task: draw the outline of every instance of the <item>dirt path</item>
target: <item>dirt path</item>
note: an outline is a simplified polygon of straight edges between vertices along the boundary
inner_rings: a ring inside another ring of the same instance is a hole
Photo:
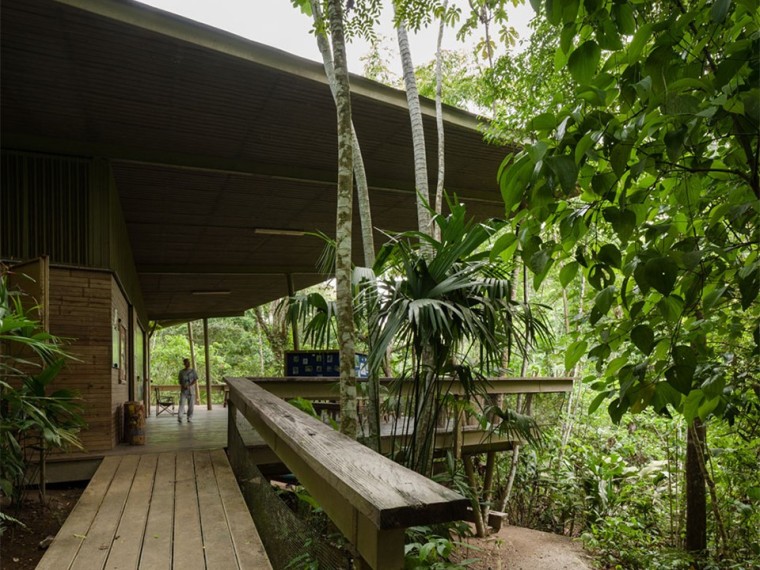
[[[480,550],[473,550],[465,554],[469,558],[480,558],[479,562],[471,567],[475,570],[592,570],[590,559],[580,544],[567,537],[513,526],[505,526],[499,532],[485,539],[472,539],[468,542]]]

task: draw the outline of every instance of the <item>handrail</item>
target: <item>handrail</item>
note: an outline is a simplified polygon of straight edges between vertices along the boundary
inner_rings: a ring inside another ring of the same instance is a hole
[[[390,460],[327,426],[243,377],[226,379],[229,386],[229,442],[231,455],[241,451],[232,448],[242,441],[237,430],[237,411],[242,414],[315,499],[371,568],[378,570],[401,569],[404,563],[404,528],[464,519],[469,502],[466,498]]]
[[[337,399],[339,392],[339,379],[334,377],[258,377],[249,376],[240,378],[250,382],[254,382],[263,387],[268,391],[282,398],[288,399],[299,397],[310,399]],[[570,377],[540,377],[530,378],[526,377],[514,378],[503,377],[485,379],[487,393],[492,395],[505,394],[551,393],[571,392],[574,378]],[[453,395],[464,395],[464,388],[458,381],[449,379],[441,380],[441,393]],[[399,380],[395,378],[379,378],[381,385],[390,387]],[[408,388],[406,383],[402,383],[402,396],[407,394]],[[358,383],[366,382],[366,379],[357,379]]]

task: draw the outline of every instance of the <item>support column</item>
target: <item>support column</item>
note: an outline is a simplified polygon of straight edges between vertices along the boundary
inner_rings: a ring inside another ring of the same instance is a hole
[[[204,340],[205,362],[206,384],[207,406],[207,410],[212,410],[211,393],[211,384],[210,369],[209,350],[208,327],[208,319],[204,317],[203,322]]]
[[[190,350],[190,354],[191,368],[197,371],[196,364],[194,348],[194,340],[192,326],[192,321],[187,323],[188,334],[188,338]],[[195,398],[195,404],[199,404],[199,393],[196,389]]]
[[[297,322],[291,322],[293,341],[293,347],[295,351],[300,350],[300,342],[298,332]],[[294,286],[292,277],[291,273],[286,274],[288,296],[293,298],[294,294]]]

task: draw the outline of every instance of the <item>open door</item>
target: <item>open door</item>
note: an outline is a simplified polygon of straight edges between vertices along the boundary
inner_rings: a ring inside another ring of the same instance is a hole
[[[50,322],[49,295],[49,256],[43,256],[36,259],[14,265],[10,269],[8,279],[9,290],[19,292],[22,304],[29,316],[39,321],[44,332],[50,332],[49,326]]]

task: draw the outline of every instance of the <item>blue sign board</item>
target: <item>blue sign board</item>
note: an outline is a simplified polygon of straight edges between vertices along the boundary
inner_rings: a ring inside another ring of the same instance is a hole
[[[340,373],[340,358],[338,350],[324,350],[322,351],[286,351],[285,356],[285,376],[318,377],[338,377]],[[365,354],[355,353],[355,373],[357,378],[368,378],[367,356]]]

